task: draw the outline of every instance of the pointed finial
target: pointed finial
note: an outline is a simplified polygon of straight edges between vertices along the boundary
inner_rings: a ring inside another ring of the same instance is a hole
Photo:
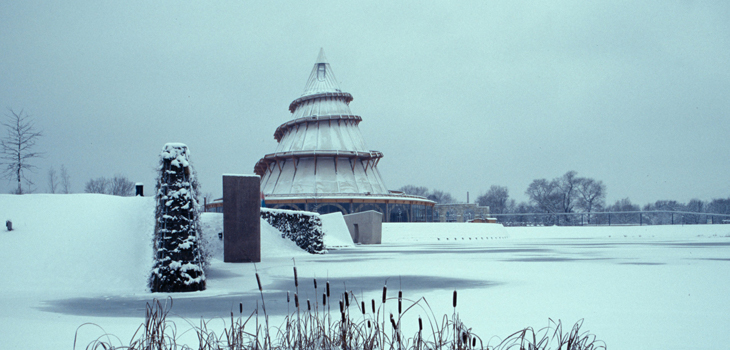
[[[324,52],[323,48],[320,48],[320,50],[317,59],[315,63],[328,63],[326,58]]]

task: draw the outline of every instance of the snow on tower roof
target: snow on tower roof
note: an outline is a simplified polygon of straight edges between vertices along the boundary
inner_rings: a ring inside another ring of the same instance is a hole
[[[325,56],[323,48],[321,48],[309,78],[306,84],[304,93],[301,95],[304,96],[322,93],[341,92],[339,85],[330,66]]]

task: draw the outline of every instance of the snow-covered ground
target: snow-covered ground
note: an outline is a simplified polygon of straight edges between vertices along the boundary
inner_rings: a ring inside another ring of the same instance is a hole
[[[613,349],[682,349],[725,348],[730,342],[730,299],[730,225],[613,227],[558,227],[504,228],[497,226],[464,226],[464,230],[442,224],[403,226],[388,223],[383,227],[383,245],[345,248],[322,255],[308,255],[278,236],[277,231],[262,223],[262,263],[256,264],[264,286],[267,309],[274,322],[286,312],[286,291],[293,291],[292,266],[297,263],[302,299],[315,299],[311,279],[316,277],[321,285],[328,278],[336,294],[346,286],[362,299],[379,298],[385,280],[392,295],[401,287],[405,298],[425,297],[436,315],[451,314],[451,293],[455,288],[459,293],[458,312],[467,325],[484,338],[507,335],[526,326],[541,327],[547,325],[548,318],[561,319],[567,327],[584,318],[584,330],[589,330]],[[80,325],[90,322],[104,328],[85,326],[79,329],[79,349],[106,331],[119,337],[126,344],[143,319],[145,302],[168,295],[147,293],[145,284],[151,264],[151,239],[154,202],[151,198],[124,198],[101,195],[73,195],[0,195],[0,220],[13,220],[13,232],[0,231],[0,254],[4,262],[0,280],[0,349],[72,348],[75,332]],[[204,214],[203,221],[215,257],[209,270],[207,291],[174,295],[173,318],[181,332],[189,328],[184,318],[194,323],[202,316],[209,320],[221,316],[220,325],[240,303],[253,310],[259,297],[252,264],[225,264],[220,260],[221,244],[215,240],[220,229],[220,214]],[[413,317],[425,311],[414,310]]]

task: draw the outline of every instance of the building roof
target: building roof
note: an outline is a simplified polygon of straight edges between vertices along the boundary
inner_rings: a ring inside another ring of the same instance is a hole
[[[381,195],[390,195],[377,168],[378,162],[384,156],[381,152],[370,150],[366,145],[358,125],[363,119],[350,111],[349,103],[353,98],[349,93],[341,91],[322,49],[321,49],[306,85],[304,94],[290,104],[289,109],[292,114],[292,119],[277,128],[274,136],[278,144],[275,152],[265,155],[255,166],[254,171],[262,176],[261,191],[267,195],[302,196],[339,195],[346,194],[350,196]]]

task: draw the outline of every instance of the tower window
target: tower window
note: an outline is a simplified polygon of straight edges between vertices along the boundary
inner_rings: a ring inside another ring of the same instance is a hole
[[[321,81],[322,81],[325,79],[326,71],[326,64],[324,63],[318,63],[317,74],[317,79]]]

